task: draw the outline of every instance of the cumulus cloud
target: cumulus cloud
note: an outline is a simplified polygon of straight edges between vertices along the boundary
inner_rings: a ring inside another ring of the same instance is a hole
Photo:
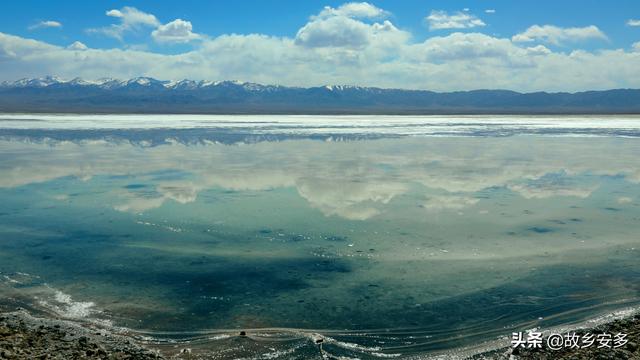
[[[494,9],[486,9],[484,12],[488,14],[493,14],[497,11]]]
[[[434,10],[425,18],[430,30],[453,29],[462,29],[478,27],[482,27],[486,25],[483,21],[476,16],[465,12],[458,12],[450,14],[445,11],[440,11]]]
[[[405,33],[399,30],[390,22],[386,20],[382,23],[367,24],[350,18],[339,16],[329,18],[311,21],[298,31],[295,39],[295,43],[302,46],[314,48],[331,47],[343,47],[356,49],[365,47],[376,40],[383,42],[385,39],[390,40],[396,39],[401,41],[406,37]]]
[[[106,12],[106,15],[112,17],[119,19],[119,23],[105,27],[88,29],[88,33],[96,33],[122,40],[124,35],[128,32],[138,31],[145,27],[156,27],[160,25],[160,23],[154,15],[141,11],[133,7],[126,6],[121,9],[113,9]]]
[[[191,22],[180,19],[176,19],[176,20],[160,26],[151,33],[155,41],[163,43],[187,43],[192,41],[201,39],[202,36],[193,32],[193,28]]]
[[[293,86],[317,86],[327,84],[337,84],[446,91],[485,88],[502,88],[520,91],[573,91],[636,87],[640,80],[640,53],[638,45],[628,50],[612,50],[556,52],[539,43],[544,37],[529,37],[539,42],[517,42],[512,39],[473,32],[458,32],[417,41],[409,32],[397,28],[390,20],[380,19],[388,13],[367,3],[351,3],[335,8],[326,8],[310,18],[293,37],[279,37],[262,34],[226,34],[211,38],[195,32],[187,20],[178,19],[163,25],[152,15],[130,8],[109,11],[110,15],[121,21],[108,29],[120,35],[130,31],[145,30],[158,42],[168,43],[198,40],[198,45],[191,50],[176,54],[155,53],[144,47],[129,44],[123,49],[104,49],[86,48],[79,43],[68,47],[60,47],[36,40],[0,33],[0,80],[15,80],[19,78],[55,75],[67,78],[81,77],[91,79],[106,77],[124,78],[147,76],[163,79],[223,80],[227,79]],[[566,42],[560,35],[547,38]]]
[[[369,41],[370,26],[366,24],[347,17],[340,16],[336,16],[325,19],[320,19],[312,21],[299,30],[296,36],[296,44],[311,47],[349,47],[358,48],[367,45]]]
[[[50,74],[71,78],[78,76],[90,79],[105,77],[127,78],[138,76],[150,76],[162,79],[190,78],[195,79],[234,79],[292,86],[314,86],[326,84],[351,84],[365,86],[425,89],[444,91],[486,88],[504,88],[522,91],[572,91],[636,86],[640,81],[640,53],[617,50],[606,50],[595,52],[550,53],[546,55],[530,56],[527,49],[514,44],[508,39],[473,33],[455,33],[447,36],[430,38],[420,43],[411,43],[396,32],[380,32],[360,48],[306,47],[296,43],[296,39],[257,35],[225,35],[203,40],[197,49],[178,54],[168,55],[130,49],[90,49],[80,52],[37,41],[0,33],[0,58],[3,62],[0,80],[13,80],[23,77],[35,77]],[[599,71],[603,68],[611,69],[607,72]]]
[[[62,27],[62,23],[61,23],[57,21],[49,20],[45,20],[47,21],[41,21],[35,24],[28,27],[29,30],[34,30],[42,28],[58,28]]]
[[[640,26],[640,20],[638,19],[629,19],[626,24],[629,26],[635,27]]]
[[[85,44],[79,41],[75,41],[67,47],[67,49],[74,50],[87,50],[88,48]]]
[[[321,11],[317,17],[345,16],[355,18],[369,18],[371,19],[389,16],[388,12],[373,5],[366,2],[351,2],[342,5],[337,8],[334,8],[327,6]]]
[[[525,50],[527,50],[528,54],[535,56],[536,55],[546,55],[551,54],[551,50],[546,47],[543,45],[538,45],[533,47],[529,47]]]
[[[596,26],[592,25],[584,27],[576,27],[566,28],[550,25],[546,25],[542,26],[538,25],[533,25],[523,32],[515,35],[512,37],[512,41],[517,42],[530,42],[537,41],[546,42],[555,45],[560,45],[567,42],[576,42],[594,39],[606,40],[607,36]]]
[[[461,33],[457,32],[446,36],[430,38],[423,43],[414,47],[415,53],[422,55],[425,60],[432,62],[457,61],[467,61],[470,59],[480,60],[484,58],[505,59],[513,52],[522,51],[514,47],[508,39],[501,39],[478,33]]]
[[[311,48],[319,48],[328,47],[361,49],[376,40],[379,43],[395,39],[403,42],[409,35],[399,30],[389,21],[367,23],[360,19],[371,19],[386,16],[388,12],[366,3],[348,3],[336,8],[326,7],[316,16],[312,16],[310,21],[297,32],[295,39],[295,44]]]

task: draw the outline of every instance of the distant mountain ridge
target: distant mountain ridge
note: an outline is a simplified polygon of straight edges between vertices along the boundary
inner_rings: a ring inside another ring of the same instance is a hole
[[[440,93],[424,90],[387,89],[344,85],[331,85],[305,88],[232,81],[197,81],[191,80],[167,81],[146,77],[138,77],[126,80],[107,78],[92,80],[77,78],[68,80],[50,76],[0,83],[0,112],[129,113],[155,113],[272,114],[462,114],[511,113],[515,114],[616,113],[640,113],[640,89],[622,89],[568,93],[564,92],[552,93],[543,92],[523,93],[506,90],[477,90]]]

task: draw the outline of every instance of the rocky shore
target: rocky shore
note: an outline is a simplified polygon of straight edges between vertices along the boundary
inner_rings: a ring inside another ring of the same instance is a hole
[[[553,350],[547,347],[544,341],[542,348],[516,348],[508,347],[477,355],[470,358],[473,360],[482,360],[486,359],[497,360],[617,360],[640,359],[640,313],[627,318],[615,320],[611,322],[599,325],[589,329],[581,329],[575,331],[576,335],[581,336],[587,333],[596,335],[601,334],[616,334],[620,333],[627,334],[627,344],[618,348],[599,348],[595,345],[584,348],[574,348],[566,347],[559,350]]]
[[[128,359],[133,360],[164,359],[159,353],[143,347],[125,336],[117,335],[100,329],[87,326],[83,326],[63,320],[36,318],[23,311],[7,313],[0,313],[0,359],[98,359],[121,360]]]
[[[26,310],[6,313],[0,313],[0,359],[97,359],[120,360],[175,359],[204,359],[209,357],[176,348],[167,349],[146,347],[131,337],[105,330],[101,327],[55,319],[33,317]],[[531,349],[506,347],[472,356],[472,360],[494,359],[499,360],[589,360],[593,359],[612,360],[640,359],[640,313],[627,318],[617,320],[588,329],[578,330],[574,333],[581,335],[588,332],[592,334],[612,334],[623,333],[628,334],[626,345],[615,349],[593,346],[586,348],[564,348],[560,350],[553,350],[546,347]]]

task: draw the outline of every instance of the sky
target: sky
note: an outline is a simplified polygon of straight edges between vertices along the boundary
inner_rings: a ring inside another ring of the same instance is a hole
[[[158,1],[23,1],[0,4],[0,81],[11,81],[26,77],[57,76],[68,79],[79,77],[90,80],[107,77],[123,79],[147,75],[162,80],[232,80],[303,87],[335,84],[446,91],[481,89],[507,89],[519,91],[577,91],[640,87],[640,3],[636,0],[599,1],[593,0],[488,1],[422,0],[353,2],[331,1]]]

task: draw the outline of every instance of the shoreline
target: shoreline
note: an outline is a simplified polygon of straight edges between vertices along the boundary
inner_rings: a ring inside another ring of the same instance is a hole
[[[502,346],[498,346],[465,358],[465,359],[476,360],[494,359],[499,360],[545,360],[549,359],[570,360],[611,359],[611,360],[640,359],[640,313],[639,309],[633,309],[620,316],[615,316],[615,313],[604,316],[606,320],[598,322],[595,318],[574,326],[561,326],[550,329],[537,330],[544,334],[541,348],[513,347],[510,338],[501,339]],[[600,334],[609,334],[614,335],[620,333],[626,334],[626,344],[617,348],[599,347],[595,344],[584,348],[567,346],[557,350],[550,349],[545,342],[551,333],[565,335],[570,332],[580,336],[587,334],[592,334],[596,336]]]
[[[0,359],[130,359],[134,360],[161,359],[226,359],[214,355],[207,347],[194,344],[193,350],[190,343],[172,342],[162,343],[145,340],[133,335],[93,323],[80,322],[50,317],[35,316],[23,309],[10,312],[0,312]],[[423,356],[407,356],[412,359],[466,359],[475,360],[496,359],[500,360],[587,359],[640,359],[640,311],[636,309],[625,309],[577,324],[537,330],[544,334],[545,340],[550,333],[565,334],[572,331],[578,334],[626,333],[628,342],[620,348],[599,348],[595,345],[587,348],[564,348],[555,351],[548,348],[544,342],[542,348],[512,348],[509,336],[465,347]]]

